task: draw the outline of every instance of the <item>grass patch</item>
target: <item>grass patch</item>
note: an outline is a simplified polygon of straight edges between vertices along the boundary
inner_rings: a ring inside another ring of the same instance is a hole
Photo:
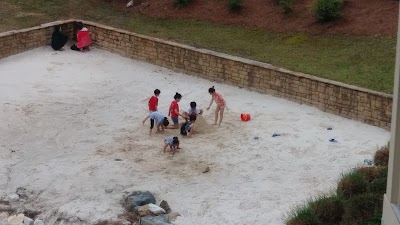
[[[317,225],[317,222],[314,211],[313,210],[309,205],[310,204],[306,204],[299,206],[295,207],[289,215],[288,218],[290,218],[286,223],[286,225]],[[312,201],[308,202],[311,203],[311,202]]]
[[[273,64],[285,68],[378,91],[392,93],[395,57],[396,37],[374,37],[335,35],[310,35],[273,33],[258,29],[254,29],[237,26],[220,25],[202,21],[184,19],[170,20],[154,19],[113,8],[104,1],[89,0],[85,1],[71,0],[3,0],[0,4],[0,12],[5,20],[2,29],[19,29],[58,19],[79,18],[90,20],[142,34],[148,35],[199,47],[205,48]],[[35,16],[34,18],[16,19],[15,12],[21,11],[28,13],[39,13],[43,16]]]

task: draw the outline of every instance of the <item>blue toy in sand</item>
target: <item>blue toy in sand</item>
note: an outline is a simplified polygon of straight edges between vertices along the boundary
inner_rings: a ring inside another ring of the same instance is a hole
[[[334,129],[330,127],[328,128],[326,129],[328,130],[332,130]]]
[[[273,135],[272,133],[272,137],[282,136],[281,135],[281,134],[274,133]]]
[[[364,164],[371,165],[373,165],[373,160],[369,159],[365,159],[364,162]]]
[[[328,141],[333,142],[339,142],[335,139],[331,139]]]

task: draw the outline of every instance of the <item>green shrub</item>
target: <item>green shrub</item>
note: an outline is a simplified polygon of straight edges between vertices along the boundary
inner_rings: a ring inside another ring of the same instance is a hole
[[[383,177],[387,178],[388,172],[388,167],[386,166],[381,166],[377,167],[379,168],[379,177]]]
[[[345,213],[344,213],[341,225],[364,225],[369,223],[367,222],[374,218],[375,214],[381,211],[383,202],[383,195],[381,194],[369,193],[366,193],[356,196],[355,196],[347,201],[345,205]]]
[[[368,191],[372,193],[375,193],[383,195],[385,194],[387,185],[387,177],[381,177],[383,178],[379,178],[371,182],[369,186],[369,190]]]
[[[242,6],[242,0],[228,0],[229,5],[229,9],[232,11],[238,11]]]
[[[292,12],[292,8],[293,6],[294,0],[279,0],[279,5],[283,8],[284,12],[284,13],[288,13]]]
[[[379,167],[374,166],[370,167],[361,167],[356,170],[364,174],[369,182],[371,182],[376,179],[380,177],[381,172]]]
[[[187,5],[192,1],[190,0],[175,0],[175,5],[179,7],[183,7]]]
[[[336,196],[322,196],[318,198],[313,202],[310,204],[315,216],[316,220],[318,224],[331,225],[335,225],[339,224],[342,219],[342,218],[344,211],[344,205],[343,200],[340,196],[334,195]]]
[[[318,225],[317,220],[316,222],[315,214],[309,203],[295,208],[294,208],[290,214],[286,223],[286,225]]]
[[[375,212],[374,217],[369,220],[367,225],[381,225],[382,212],[378,210],[378,211]]]
[[[357,170],[354,170],[347,173],[348,174],[343,174],[341,179],[338,184],[337,191],[338,196],[342,196],[346,199],[352,198],[353,196],[364,193],[367,189],[368,185],[368,179],[366,175],[362,172]]]
[[[318,21],[322,22],[326,22],[335,20],[339,18],[340,18],[340,12],[342,4],[342,0],[315,0],[313,4],[313,12],[315,15]]]
[[[378,150],[376,152],[374,156],[374,164],[378,166],[386,166],[388,165],[389,157],[389,144],[386,145],[382,147]]]

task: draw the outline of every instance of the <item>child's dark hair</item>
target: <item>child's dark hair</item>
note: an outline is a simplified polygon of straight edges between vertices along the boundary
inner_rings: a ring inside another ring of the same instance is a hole
[[[194,109],[195,109],[197,105],[196,102],[190,102],[190,107]]]
[[[182,95],[177,92],[176,93],[174,97],[174,99],[181,99],[182,97]]]
[[[189,120],[190,121],[196,121],[197,118],[196,115],[190,115]]]
[[[59,25],[55,25],[54,27],[54,31],[58,31],[58,33],[61,29],[61,26]]]
[[[163,121],[163,125],[166,126],[170,125],[169,124],[168,118],[166,116]]]
[[[173,145],[178,145],[179,143],[178,137],[173,137],[173,143],[172,141]]]
[[[154,92],[155,95],[158,95],[162,92],[158,89],[155,89]]]
[[[75,25],[76,28],[80,30],[84,27],[84,24],[81,22],[76,22]]]
[[[208,92],[211,94],[215,92],[215,89],[213,85],[211,88],[209,88]]]

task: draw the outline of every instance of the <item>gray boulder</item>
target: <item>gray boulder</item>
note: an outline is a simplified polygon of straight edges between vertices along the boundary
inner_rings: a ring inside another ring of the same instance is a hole
[[[135,207],[146,205],[151,203],[154,204],[156,203],[156,200],[153,194],[152,194],[148,191],[143,192],[141,191],[134,191],[124,199],[123,204],[124,208],[129,211],[134,211],[135,209]]]
[[[148,216],[140,218],[140,225],[169,225],[168,220],[168,216],[165,214],[157,216]]]
[[[44,222],[41,220],[37,219],[34,221],[34,225],[44,225]]]

